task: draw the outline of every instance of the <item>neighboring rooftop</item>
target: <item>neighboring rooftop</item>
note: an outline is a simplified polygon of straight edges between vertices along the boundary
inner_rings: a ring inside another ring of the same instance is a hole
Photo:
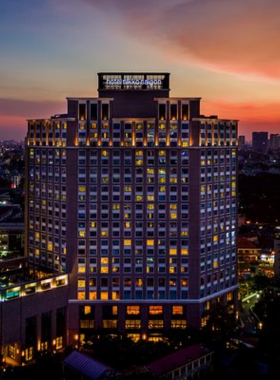
[[[196,344],[177,351],[171,354],[153,362],[145,366],[153,375],[157,376],[161,376],[170,372],[185,365],[206,355],[210,353],[208,349],[203,346],[199,344]]]
[[[92,358],[85,354],[75,350],[70,355],[66,357],[63,362],[63,366],[65,366],[76,372],[79,372],[82,376],[81,378],[85,379],[89,379],[96,380],[103,378],[105,374],[112,372],[116,372],[112,368]]]

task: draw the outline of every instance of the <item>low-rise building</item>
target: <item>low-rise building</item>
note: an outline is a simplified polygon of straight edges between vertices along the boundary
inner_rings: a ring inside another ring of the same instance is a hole
[[[64,274],[59,274],[53,275],[38,271],[18,270],[14,272],[7,271],[2,274],[0,278],[0,351],[4,361],[15,364],[20,364],[32,361],[36,355],[42,352],[53,352],[65,347],[67,338],[66,329],[66,322],[68,294],[68,275]]]
[[[145,366],[149,373],[150,373],[159,379],[176,379],[181,380],[194,378],[207,379],[207,375],[212,369],[213,352],[200,344],[196,344],[177,351],[171,354],[153,362]]]

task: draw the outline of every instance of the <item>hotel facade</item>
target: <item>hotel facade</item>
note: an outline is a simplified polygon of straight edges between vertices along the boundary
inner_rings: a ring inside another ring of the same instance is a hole
[[[26,251],[31,266],[68,275],[67,335],[69,343],[88,340],[99,328],[109,333],[124,332],[134,339],[145,337],[151,340],[160,340],[171,329],[182,329],[188,326],[202,327],[207,321],[207,313],[213,302],[221,301],[230,304],[235,310],[237,305],[237,120],[221,120],[216,116],[205,117],[200,115],[200,98],[185,97],[179,98],[169,97],[169,73],[98,73],[98,97],[88,98],[67,97],[67,114],[53,116],[49,119],[29,120],[26,144]]]

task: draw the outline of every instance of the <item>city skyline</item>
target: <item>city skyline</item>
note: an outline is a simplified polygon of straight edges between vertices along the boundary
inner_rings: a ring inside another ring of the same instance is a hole
[[[185,93],[203,98],[202,114],[208,115],[213,113],[222,118],[239,119],[239,134],[250,140],[253,131],[265,131],[276,134],[280,129],[280,112],[278,95],[280,87],[279,56],[277,49],[279,30],[278,16],[280,5],[276,1],[248,0],[240,2],[209,0],[178,1],[163,0],[158,10],[158,2],[154,0],[140,2],[123,0],[117,1],[62,0],[58,3],[52,0],[37,2],[33,0],[24,0],[0,4],[0,33],[1,66],[0,73],[1,86],[0,93],[0,139],[24,139],[27,131],[27,118],[47,118],[50,114],[64,112],[67,96],[96,96],[96,71],[159,71],[172,72],[171,88],[174,96],[180,97]]]

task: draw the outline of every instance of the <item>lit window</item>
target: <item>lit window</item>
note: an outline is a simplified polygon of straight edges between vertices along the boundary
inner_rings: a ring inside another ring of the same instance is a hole
[[[233,300],[233,296],[232,293],[228,293],[227,296],[227,301],[232,301]]]
[[[120,299],[120,295],[118,291],[113,291],[112,294],[112,299],[115,300],[119,300]],[[115,307],[114,305],[113,308]]]
[[[172,306],[172,315],[182,315],[183,313],[183,306]]]
[[[85,273],[85,265],[79,265],[78,268],[78,273]]]
[[[124,241],[124,246],[131,246],[131,240],[129,239],[125,240]]]
[[[101,300],[108,300],[108,292],[101,292]]]
[[[152,315],[158,315],[163,314],[163,306],[149,306],[149,314]]]
[[[129,315],[139,315],[140,313],[140,306],[127,306],[126,309],[126,313]]]
[[[78,279],[78,287],[80,288],[84,288],[85,286],[85,279]]]
[[[97,298],[97,292],[93,291],[90,291],[89,294],[89,299],[92,300],[96,300]]]
[[[85,292],[83,291],[78,291],[78,300],[84,300],[85,298]]]
[[[126,320],[125,323],[125,328],[128,329],[140,329],[141,327],[141,320]]]
[[[143,282],[142,278],[136,278],[135,282],[135,286],[138,287],[142,287],[143,286]]]
[[[84,314],[87,315],[91,313],[91,306],[85,306],[84,309]]]

